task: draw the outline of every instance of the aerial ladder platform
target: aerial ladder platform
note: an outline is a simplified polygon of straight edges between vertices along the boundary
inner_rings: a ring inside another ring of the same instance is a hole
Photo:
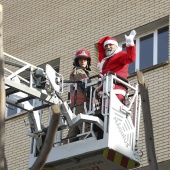
[[[56,72],[48,63],[45,69],[39,68],[6,53],[4,53],[5,59],[5,77],[6,99],[7,104],[9,104],[27,111],[28,118],[30,126],[26,134],[30,137],[30,152],[28,164],[28,168],[31,168],[36,160],[41,150],[48,128],[51,116],[51,105],[56,104],[60,105],[60,120],[53,145],[47,160],[43,169],[47,170],[123,170],[132,169],[140,166],[140,160],[142,155],[142,151],[139,147],[139,131],[141,107],[141,100],[138,87],[138,83],[132,84],[125,80],[114,73],[110,72],[103,76],[97,75],[84,79],[81,81],[74,81],[64,80],[64,78],[61,74]],[[84,98],[84,112],[77,115],[73,114],[76,110],[76,101],[73,108],[70,108],[70,100],[71,90],[74,86],[75,92],[81,82],[85,89]],[[126,87],[126,92],[124,101],[122,102],[116,97],[117,92],[114,88],[116,82]],[[82,125],[82,131],[81,133],[69,138],[63,135],[67,130],[80,124]],[[48,114],[47,125],[48,126],[44,127],[41,119],[42,114]],[[90,101],[88,107],[86,99],[87,89],[90,91]],[[64,94],[68,94],[68,98],[64,101],[62,95]],[[47,113],[41,112],[45,108],[49,108]],[[100,90],[100,98],[96,98],[96,97]],[[87,131],[86,124],[87,122],[89,126]],[[29,102],[33,99],[33,103]]]

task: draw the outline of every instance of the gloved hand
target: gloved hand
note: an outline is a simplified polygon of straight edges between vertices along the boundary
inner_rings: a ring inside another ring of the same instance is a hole
[[[136,34],[136,32],[137,31],[133,30],[131,31],[129,36],[125,35],[126,42],[126,46],[134,46],[134,38]]]

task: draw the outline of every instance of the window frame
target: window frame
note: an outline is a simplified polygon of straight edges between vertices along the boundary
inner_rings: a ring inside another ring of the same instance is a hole
[[[162,25],[154,29],[150,30],[146,32],[136,36],[134,40],[136,41],[136,56],[135,67],[135,71],[131,73],[128,74],[130,75],[136,73],[136,70],[139,69],[140,69],[140,38],[144,37],[148,35],[153,34],[153,61],[152,66],[142,69],[141,68],[142,72],[144,70],[152,69],[154,66],[154,68],[161,65],[169,62],[169,55],[167,59],[168,60],[163,61],[159,63],[158,62],[158,50],[157,52],[158,44],[158,30],[164,28],[164,27],[168,27],[169,29],[169,25],[167,24],[163,24],[165,25]],[[120,48],[121,46],[122,48],[125,43],[125,41],[122,42],[118,44],[120,44]],[[168,42],[169,44],[169,41]]]

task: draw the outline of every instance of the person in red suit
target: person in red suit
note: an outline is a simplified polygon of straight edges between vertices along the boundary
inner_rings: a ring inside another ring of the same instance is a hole
[[[103,75],[104,75],[109,71],[116,73],[119,76],[125,79],[127,79],[129,64],[135,61],[136,57],[136,50],[134,42],[134,38],[136,34],[136,30],[132,30],[129,36],[125,35],[126,43],[126,51],[122,51],[122,48],[118,46],[118,43],[116,39],[109,36],[106,36],[101,39],[97,44],[98,51],[99,55],[98,57],[99,63],[98,65],[100,69],[100,73]],[[120,84],[116,84],[114,88],[117,96],[120,101],[121,101],[124,99],[126,88]]]

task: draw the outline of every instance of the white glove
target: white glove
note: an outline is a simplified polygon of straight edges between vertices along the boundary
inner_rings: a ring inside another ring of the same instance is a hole
[[[131,31],[129,36],[125,35],[126,42],[126,46],[134,46],[134,38],[136,34],[136,32],[137,31],[133,30]]]

